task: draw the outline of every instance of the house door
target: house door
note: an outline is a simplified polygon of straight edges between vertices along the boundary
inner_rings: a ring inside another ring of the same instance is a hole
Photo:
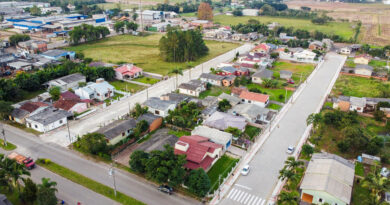
[[[309,202],[307,203],[312,203],[313,199],[313,196],[305,193],[303,193],[302,197],[302,201]]]

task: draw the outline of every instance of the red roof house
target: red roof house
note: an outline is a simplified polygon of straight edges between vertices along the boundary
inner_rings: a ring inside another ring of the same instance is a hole
[[[29,101],[25,103],[19,108],[21,109],[30,112],[28,113],[32,113],[42,107],[47,107],[48,105],[48,104],[41,102],[31,102]]]
[[[125,64],[117,68],[115,68],[116,78],[119,80],[127,79],[131,79],[136,78],[142,75],[143,70],[141,68],[137,67],[132,64]]]
[[[269,52],[271,48],[270,47],[270,46],[264,43],[262,43],[260,44],[253,49],[252,50],[253,52],[260,53],[264,53],[264,54]]]
[[[239,96],[242,100],[242,102],[246,103],[260,105],[258,106],[265,107],[269,102],[269,95],[266,95],[258,93],[246,91],[243,91]]]
[[[184,166],[189,169],[193,169],[202,168],[206,171],[210,168],[215,161],[219,158],[222,153],[222,145],[211,142],[208,138],[196,135],[190,136],[182,136],[177,143],[176,141],[174,153],[177,154],[181,154],[186,155],[187,162]]]
[[[52,105],[56,108],[57,108],[68,111],[74,113],[81,113],[87,110],[88,109],[88,105],[86,102],[82,102],[79,98],[79,100],[75,100],[69,99],[71,100],[65,100],[61,99],[57,101]]]
[[[62,100],[80,100],[80,97],[72,92],[68,91],[61,93],[60,98]]]

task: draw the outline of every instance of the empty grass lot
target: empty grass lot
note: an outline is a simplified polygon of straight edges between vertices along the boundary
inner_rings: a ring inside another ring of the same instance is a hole
[[[270,100],[272,100],[285,103],[285,98],[286,92],[284,88],[274,89],[269,88],[265,88],[258,84],[253,83],[246,86],[248,89],[255,88],[259,89],[264,94],[266,94],[270,96]],[[289,90],[287,92],[287,100],[289,99],[293,92]],[[279,96],[282,96],[282,98],[279,98]]]
[[[114,81],[110,82],[111,85],[115,87],[116,90],[120,90],[121,91],[135,93],[141,90],[145,89],[145,87],[140,85],[135,84],[126,82],[124,81],[116,80],[118,81]]]
[[[143,77],[138,78],[131,80],[134,81],[135,81],[147,84],[154,84],[160,81],[159,79],[152,78],[143,76]]]
[[[151,34],[153,35],[144,36],[120,35],[89,43],[69,47],[66,49],[84,53],[85,57],[91,58],[95,61],[100,61],[110,63],[121,63],[125,62],[129,63],[133,63],[148,72],[156,73],[166,75],[172,68],[179,67],[186,68],[186,63],[177,63],[165,62],[160,58],[158,46],[160,38],[164,35],[161,34]],[[206,41],[206,44],[209,49],[209,54],[199,59],[193,63],[194,66],[209,60],[240,46],[239,44],[218,42],[216,41]]]
[[[124,194],[120,192],[117,192],[117,196],[115,197],[113,189],[109,187],[91,179],[80,174],[60,165],[53,162],[45,163],[42,162],[42,160],[37,160],[36,162],[38,165],[43,167],[67,179],[83,186],[95,192],[103,195],[113,200],[125,205],[141,205],[145,204],[141,202]]]
[[[211,193],[217,189],[219,185],[218,181],[219,179],[220,174],[221,176],[221,184],[223,180],[235,165],[239,160],[225,155],[223,155],[212,167],[207,173],[208,177],[209,176],[211,183],[211,189],[210,193]]]
[[[381,92],[379,88],[384,85],[390,85],[390,82],[386,81],[386,82],[374,79],[358,77],[352,76],[340,75],[336,82],[334,88],[333,86],[332,94],[337,96],[340,95],[350,96],[361,97],[382,97]]]
[[[284,62],[279,62],[279,61],[274,63],[274,67],[271,69],[276,72],[280,72],[281,70],[285,70],[293,72],[292,79],[296,82],[294,83],[299,83],[302,74],[302,82],[311,74],[315,67],[315,65],[311,64],[296,63]]]
[[[202,92],[201,94],[200,92],[199,98],[202,99],[206,98],[208,96],[218,96],[223,93],[223,92],[229,94],[229,96],[231,92],[229,87],[216,86],[212,86],[211,88],[207,90]]]
[[[320,25],[312,24],[310,20],[303,19],[289,18],[278,17],[262,16],[244,16],[238,17],[223,15],[214,16],[214,22],[219,23],[223,25],[236,25],[240,23],[247,23],[249,19],[254,19],[266,24],[268,23],[277,22],[284,26],[289,27],[294,27],[294,29],[303,29],[312,32],[316,30],[328,34],[336,34],[346,39],[353,38],[355,33],[350,23],[346,22],[331,22],[325,25]]]

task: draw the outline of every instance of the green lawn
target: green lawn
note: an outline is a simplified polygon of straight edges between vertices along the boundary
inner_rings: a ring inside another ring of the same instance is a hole
[[[163,34],[151,34],[153,35],[143,36],[121,35],[108,38],[94,42],[69,47],[66,49],[84,53],[85,57],[91,58],[96,61],[101,61],[111,63],[123,63],[121,62],[133,63],[148,72],[156,73],[166,75],[172,68],[179,67],[186,68],[186,63],[178,63],[164,62],[159,55],[158,43]],[[218,42],[216,41],[206,41],[206,44],[209,49],[209,54],[199,59],[192,64],[195,66],[201,63],[209,60],[240,46],[239,44]]]
[[[244,16],[238,17],[223,15],[214,16],[214,22],[219,23],[223,25],[236,25],[240,23],[247,23],[249,19],[254,19],[266,24],[274,22],[277,22],[284,26],[289,27],[294,27],[294,29],[303,29],[312,32],[316,30],[328,34],[335,34],[340,36],[346,39],[353,38],[355,33],[353,29],[351,24],[347,22],[331,22],[325,25],[318,25],[314,24],[309,20],[304,19],[288,18],[279,17],[263,16]]]
[[[358,184],[356,179],[355,182],[353,186],[352,201],[352,203],[350,204],[357,205],[364,205],[369,204],[368,197],[367,197],[370,193],[371,192],[367,189],[362,187],[361,184],[361,180],[360,183],[359,182]]]
[[[347,60],[345,64],[345,66],[351,68],[355,68],[356,66],[356,65],[353,60]]]
[[[117,196],[115,198],[114,191],[112,188],[95,181],[89,178],[69,169],[53,162],[51,162],[47,164],[43,163],[41,160],[37,160],[36,163],[41,166],[67,179],[83,186],[95,192],[103,195],[109,198],[122,204],[131,205],[141,205],[145,204],[141,202],[124,194],[120,192],[117,192]]]
[[[340,75],[336,82],[334,88],[333,86],[332,94],[337,96],[340,95],[350,96],[361,97],[383,97],[379,88],[385,84],[390,85],[390,82],[386,81],[386,82],[374,79],[358,77],[352,76]]]
[[[0,139],[0,147],[5,150],[8,151],[9,151],[13,150],[17,148],[17,146],[9,142],[7,142],[7,146],[4,145],[4,140],[2,139]]]
[[[187,131],[180,131],[170,130],[169,129],[168,134],[173,135],[174,135],[180,138],[180,137],[184,136],[188,136],[192,134],[191,133]]]
[[[261,129],[257,127],[252,127],[254,126],[247,125],[245,129],[244,133],[249,136],[251,140],[258,135],[259,135],[259,134],[261,131]]]
[[[365,176],[364,169],[364,167],[362,163],[358,162],[356,162],[355,167],[355,175],[363,177]]]
[[[271,109],[275,110],[279,110],[283,107],[281,106],[280,105],[271,103],[272,104],[269,104],[268,108]]]
[[[375,68],[382,68],[386,66],[387,64],[387,62],[385,61],[375,60],[371,60],[369,63],[369,65],[374,67]]]
[[[285,62],[281,62],[279,61],[274,63],[272,70],[278,72],[282,70],[287,70],[293,72],[292,79],[296,82],[294,83],[299,83],[300,79],[303,81],[311,74],[315,67],[315,65],[311,64],[295,63]],[[301,78],[302,76],[302,80]]]
[[[145,87],[140,85],[135,84],[126,82],[124,81],[116,80],[118,81],[114,81],[110,82],[111,85],[115,87],[116,90],[119,90],[127,92],[135,93],[141,90],[145,89]]]
[[[229,87],[216,86],[212,86],[211,88],[207,90],[202,92],[201,94],[200,92],[199,98],[202,99],[206,98],[208,96],[218,96],[223,93],[223,92],[229,94],[229,96],[231,92],[229,88]]]
[[[183,17],[196,17],[196,13],[194,12],[190,12],[192,13],[180,13],[179,15]]]
[[[258,84],[253,83],[246,86],[248,89],[255,88],[259,89],[264,94],[270,95],[270,100],[278,101],[279,102],[283,102],[284,104],[285,100],[286,90],[282,88],[276,89],[265,88]],[[287,93],[287,99],[289,99],[293,92],[288,90]],[[279,98],[279,96],[284,96],[281,98]]]
[[[143,77],[145,76],[131,80],[134,81],[135,81],[147,84],[154,84],[160,81],[161,80],[153,78],[147,77]]]
[[[211,193],[217,189],[219,185],[218,181],[219,179],[220,174],[221,176],[221,184],[224,177],[225,179],[227,175],[239,160],[237,159],[235,159],[225,155],[223,155],[213,166],[207,173],[208,177],[209,176],[211,183],[211,189],[210,193]]]

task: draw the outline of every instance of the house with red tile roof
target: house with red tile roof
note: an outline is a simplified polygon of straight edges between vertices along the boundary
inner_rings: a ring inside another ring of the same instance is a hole
[[[25,119],[28,117],[40,112],[49,106],[48,104],[41,102],[35,102],[27,101],[18,108],[16,108],[10,113],[9,118],[10,120],[21,124],[25,124]]]
[[[72,92],[68,91],[66,91],[60,94],[60,100],[80,100],[80,97]]]
[[[86,102],[82,102],[79,98],[79,100],[71,100],[73,99],[67,100],[61,100],[61,99],[57,101],[52,105],[56,108],[57,108],[68,111],[74,113],[81,113],[87,110],[88,109],[88,105]]]
[[[193,135],[191,136],[183,136],[176,142],[174,152],[176,154],[186,155],[187,162],[184,166],[185,168],[193,170],[194,169],[202,168],[206,171],[215,163],[222,153],[222,145],[211,142],[208,138],[197,135]]]
[[[20,109],[25,110],[29,112],[31,114],[38,111],[39,110],[45,107],[48,107],[49,105],[45,103],[41,102],[33,102],[29,101],[25,103],[20,107]]]
[[[261,107],[265,107],[268,105],[269,101],[269,95],[266,95],[258,93],[253,92],[243,91],[239,96],[241,99],[243,103],[255,104],[261,106]]]
[[[133,79],[142,76],[143,72],[144,71],[140,68],[135,66],[136,65],[130,64],[125,64],[117,68],[115,68],[116,78],[116,79],[120,80],[127,79]]]
[[[270,46],[264,43],[262,43],[260,44],[251,50],[254,52],[259,53],[266,54],[270,52],[271,48]]]
[[[231,95],[236,96],[236,97],[240,96],[240,95],[243,91],[247,91],[249,90],[245,87],[232,87],[231,90]]]

